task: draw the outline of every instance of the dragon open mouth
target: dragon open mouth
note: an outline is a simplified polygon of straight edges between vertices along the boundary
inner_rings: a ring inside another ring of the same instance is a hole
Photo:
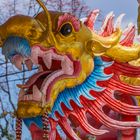
[[[41,47],[38,46],[32,47],[32,50],[31,57],[27,59],[27,57],[25,63],[30,70],[33,64],[39,65],[39,68],[37,73],[30,77],[30,79],[24,84],[26,85],[19,85],[17,86],[21,88],[18,101],[20,102],[25,101],[31,101],[38,102],[44,104],[46,104],[50,99],[51,90],[54,84],[59,80],[67,78],[72,78],[76,77],[79,73],[81,69],[80,63],[79,61],[75,61],[68,55],[61,55],[57,54],[55,48],[47,50]],[[18,64],[14,64],[18,67],[21,65],[24,59],[20,59],[18,60],[22,62],[18,62]],[[17,61],[14,60],[18,58],[14,56],[12,59],[13,63]]]

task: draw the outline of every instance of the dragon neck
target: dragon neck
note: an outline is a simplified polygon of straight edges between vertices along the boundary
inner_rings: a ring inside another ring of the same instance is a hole
[[[79,107],[82,107],[82,105],[80,101],[80,96],[84,96],[86,98],[90,100],[95,100],[95,98],[90,94],[90,90],[94,90],[95,91],[100,92],[104,90],[104,88],[98,85],[97,82],[100,81],[106,81],[112,77],[112,74],[108,75],[104,73],[105,68],[109,67],[114,63],[112,62],[106,62],[100,57],[95,57],[93,61],[94,61],[95,65],[95,67],[93,71],[92,72],[82,84],[74,87],[75,88],[67,88],[59,94],[53,108],[51,113],[50,116],[52,118],[55,120],[57,120],[56,116],[55,115],[56,110],[61,116],[64,116],[63,110],[61,106],[61,103],[63,103],[68,109],[73,110],[70,103],[71,100],[76,103]]]
[[[57,98],[57,99],[53,107],[51,114],[49,114],[49,118],[56,120],[57,120],[57,117],[55,115],[56,110],[61,116],[64,116],[64,114],[63,110],[61,106],[61,103],[63,103],[68,109],[73,110],[73,109],[70,103],[71,100],[77,104],[78,106],[82,108],[82,105],[80,101],[80,96],[82,96],[88,99],[89,100],[95,100],[95,99],[90,93],[91,89],[92,90],[99,92],[102,92],[105,88],[102,87],[97,84],[98,81],[105,81],[109,80],[112,76],[112,74],[106,75],[108,74],[105,74],[104,70],[109,67],[114,63],[112,62],[108,62],[104,61],[101,57],[95,57],[93,61],[94,61],[95,65],[95,67],[93,71],[92,72],[82,84],[74,87],[75,88],[68,88],[61,92]],[[37,128],[42,129],[43,129],[42,116],[38,116],[34,118],[28,118],[23,120],[25,124],[29,129],[31,131],[32,131],[31,128],[32,125],[36,125]]]

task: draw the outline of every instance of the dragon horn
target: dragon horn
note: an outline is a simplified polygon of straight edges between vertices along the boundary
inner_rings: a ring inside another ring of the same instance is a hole
[[[87,43],[87,48],[86,48],[88,52],[92,55],[99,56],[105,54],[106,51],[117,44],[118,44],[119,41],[121,37],[122,33],[122,32],[118,27],[114,33],[109,36],[105,37],[99,35],[94,32],[92,32],[92,36],[91,38]]]
[[[90,15],[85,23],[86,26],[90,28],[90,30],[92,33],[88,42],[87,41],[86,50],[93,56],[99,56],[104,54],[105,55],[110,57],[114,60],[116,60],[122,62],[130,62],[130,61],[138,59],[140,56],[140,45],[135,43],[134,44],[135,32],[136,30],[135,25],[131,24],[129,24],[127,29],[124,31],[121,30],[121,22],[125,14],[122,14],[117,18],[115,26],[112,25],[114,25],[113,22],[114,16],[113,12],[110,12],[106,17],[103,23],[103,25],[100,32],[95,31],[94,26],[95,25],[91,26],[93,24],[94,24],[98,14],[99,10],[94,10]],[[123,39],[121,39],[121,37],[123,34]]]
[[[123,35],[123,39],[121,39],[121,41],[115,46],[106,51],[106,55],[118,61],[123,62],[127,62],[138,59],[140,56],[140,47],[139,43],[134,43],[135,37],[136,33],[135,35],[136,28],[134,24],[130,23],[126,29],[124,30]]]
[[[45,13],[47,17],[48,23],[48,31],[50,31],[51,33],[52,29],[52,24],[50,15],[48,10],[41,0],[36,0],[40,6],[41,6]]]
[[[106,52],[105,54],[115,60],[116,60],[120,62],[125,62],[123,63],[128,62],[135,60],[138,60],[136,59],[140,58],[140,46],[139,44],[135,44],[131,47],[123,46],[119,44],[115,46],[106,51]]]
[[[52,31],[52,25],[51,18],[50,14],[48,10],[41,0],[36,0],[40,6],[41,6],[45,13],[48,21],[47,29],[46,29],[50,36],[51,41],[55,43],[56,43],[55,38]]]
[[[101,28],[101,31],[99,32],[96,31],[93,27],[94,27],[95,21],[96,20],[99,13],[99,10],[94,10],[90,15],[85,23],[86,26],[90,28],[90,30],[92,33],[90,37],[90,41],[89,39],[87,46],[88,46],[88,52],[89,52],[93,55],[101,55],[105,53],[106,51],[107,50],[118,43],[121,37],[122,33],[121,29],[122,28],[118,27],[115,29],[114,30],[113,23],[114,16],[113,12],[110,12],[106,17]],[[91,24],[93,24],[93,26],[92,28]]]

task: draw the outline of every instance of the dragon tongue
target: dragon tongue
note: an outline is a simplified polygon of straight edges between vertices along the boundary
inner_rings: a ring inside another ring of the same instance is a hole
[[[52,53],[48,53],[44,55],[43,59],[45,64],[48,69],[50,69],[52,65]]]
[[[34,84],[39,77],[45,74],[49,74],[52,72],[50,71],[46,71],[44,72],[45,71],[41,72],[35,74],[31,77],[30,78],[26,83],[21,85],[22,84],[17,84],[17,88],[18,87],[22,89],[24,89],[28,88]]]

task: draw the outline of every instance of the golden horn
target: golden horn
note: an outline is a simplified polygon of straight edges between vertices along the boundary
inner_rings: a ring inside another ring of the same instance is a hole
[[[48,31],[51,32],[52,30],[52,24],[50,15],[48,10],[41,0],[36,0],[40,6],[41,6],[45,13],[47,17],[48,21]]]
[[[116,45],[108,50],[106,51],[106,55],[110,57],[115,60],[122,62],[127,62],[138,59],[140,56],[140,45],[136,44],[132,45],[134,46],[129,47],[123,46],[119,44]]]
[[[122,31],[119,29],[117,29],[113,34],[107,37],[105,37],[101,36],[94,32],[92,32],[91,38],[87,43],[86,49],[90,54],[94,56],[95,54],[95,56],[99,56],[105,54],[106,51],[117,44],[118,44],[119,41],[122,34]]]
[[[56,41],[54,35],[52,31],[52,24],[50,14],[48,10],[41,0],[36,0],[40,6],[41,6],[45,13],[47,17],[48,23],[48,25],[47,30],[48,28],[47,33],[48,31],[49,35],[51,42],[54,42],[52,43],[56,44]]]
[[[117,28],[115,32],[109,36],[105,37],[101,36],[94,32],[92,34],[92,38],[94,39],[91,39],[99,43],[105,47],[106,48],[110,48],[110,46],[117,44],[121,37],[122,33],[121,29]]]

